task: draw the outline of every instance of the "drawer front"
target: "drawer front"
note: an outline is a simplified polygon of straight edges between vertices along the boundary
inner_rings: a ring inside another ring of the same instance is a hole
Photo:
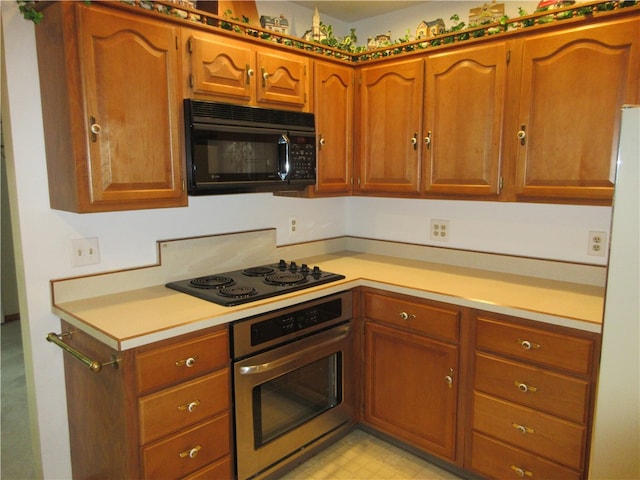
[[[137,352],[136,357],[136,367],[138,387],[138,392],[142,393],[197,377],[207,372],[227,366],[230,361],[227,330],[218,332],[153,349],[149,351]]]
[[[370,319],[411,331],[447,341],[457,342],[459,338],[460,311],[446,306],[429,305],[408,300],[371,293],[365,293],[365,316]]]
[[[473,421],[473,428],[505,442],[510,445],[524,449],[579,470],[583,469],[586,432],[586,427],[573,423],[524,407],[476,392],[474,396]]]
[[[475,359],[475,389],[508,400],[583,424],[586,422],[589,391],[589,382],[537,368],[483,354],[477,353]]]
[[[207,466],[202,469],[197,471],[187,477],[185,477],[181,480],[231,480],[233,479],[231,463],[231,458],[228,456],[219,460],[212,464]]]
[[[224,414],[180,434],[149,445],[142,448],[144,476],[149,479],[164,478],[162,479],[179,478],[195,472],[216,460],[229,454],[229,427],[229,414]]]
[[[486,477],[498,480],[504,480],[525,478],[553,480],[580,480],[583,476],[578,472],[535,456],[523,451],[474,432],[472,436],[471,464],[466,467]]]
[[[593,361],[594,349],[594,340],[550,332],[540,329],[518,325],[484,317],[478,317],[477,324],[477,349],[514,356],[523,360],[557,368],[581,375],[589,375]]]
[[[199,422],[218,413],[228,410],[230,401],[229,392],[230,385],[229,370],[225,369],[196,380],[184,383],[166,390],[143,397],[139,401],[140,428],[141,444],[145,444],[169,433],[177,431]]]

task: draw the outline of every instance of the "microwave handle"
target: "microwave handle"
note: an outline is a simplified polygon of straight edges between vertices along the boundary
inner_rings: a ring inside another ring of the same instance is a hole
[[[290,168],[290,140],[286,134],[282,134],[278,141],[278,175],[282,181],[286,180],[289,174]]]

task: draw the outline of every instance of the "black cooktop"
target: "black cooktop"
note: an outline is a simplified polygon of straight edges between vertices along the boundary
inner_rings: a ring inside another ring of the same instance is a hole
[[[252,267],[241,270],[210,275],[179,281],[167,283],[166,287],[209,301],[225,306],[233,306],[280,295],[343,279],[344,275],[337,274],[323,271],[317,266],[310,267],[305,264],[297,265],[297,263],[280,260],[279,263]]]

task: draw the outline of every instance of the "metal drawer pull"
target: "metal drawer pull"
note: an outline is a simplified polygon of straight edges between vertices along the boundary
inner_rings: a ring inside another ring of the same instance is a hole
[[[527,341],[528,340],[516,339],[517,343],[521,345],[521,346],[524,350],[537,349],[541,348],[541,345],[539,344]]]
[[[269,77],[269,73],[266,71],[265,67],[261,67],[262,77],[262,87],[265,88],[267,87],[267,81]]]
[[[523,123],[523,125],[521,125],[521,131],[520,129],[517,133],[517,137],[520,141],[521,145],[525,145],[526,141],[526,127]]]
[[[184,458],[188,457],[191,458],[195,458],[198,454],[202,447],[201,445],[196,445],[196,446],[190,449],[191,450],[186,450],[178,454],[180,458]]]
[[[179,411],[184,411],[193,412],[197,406],[201,404],[201,400],[196,400],[186,404],[184,404],[177,407]]]
[[[535,433],[534,429],[533,429],[529,427],[518,424],[514,422],[513,421],[512,426],[512,427],[524,435],[525,434],[530,433],[528,434]]]
[[[51,332],[47,335],[46,340],[55,344],[74,357],[89,367],[90,371],[97,373],[101,371],[103,367],[111,365],[113,368],[117,368],[119,360],[114,354],[111,361],[102,363],[91,359],[82,353],[62,341],[62,338],[67,337],[71,339],[74,332],[66,332],[59,334]]]
[[[523,468],[515,466],[516,465],[511,465],[510,467],[518,476],[522,478],[524,477],[528,477],[532,478],[534,473]]]
[[[195,355],[191,357],[189,357],[189,358],[177,361],[175,363],[176,366],[183,366],[190,367],[194,366],[198,357],[199,356]]]
[[[526,384],[522,383],[517,380],[514,380],[514,384],[520,391],[524,393],[531,392],[537,392],[537,388],[533,386],[530,386]]]
[[[254,70],[250,68],[249,64],[246,64],[246,84],[249,85],[251,77],[254,75]]]
[[[400,312],[399,315],[400,318],[404,320],[412,319],[416,318],[416,315],[414,314],[409,313],[405,312]]]

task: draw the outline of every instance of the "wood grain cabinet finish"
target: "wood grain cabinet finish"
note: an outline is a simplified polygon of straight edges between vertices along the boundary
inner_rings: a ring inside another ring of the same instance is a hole
[[[640,72],[640,22],[637,17],[538,35],[522,39],[522,75],[518,92],[518,125],[506,136],[518,144],[517,154],[516,185],[518,199],[535,198],[556,199],[573,198],[611,201],[613,190],[621,107],[626,103],[637,103]],[[515,128],[525,137],[517,141]]]
[[[473,390],[465,455],[465,468],[492,479],[514,478],[518,477],[576,479],[586,478],[591,421],[599,347],[599,335],[555,326],[548,326],[508,317],[477,313],[475,325],[475,351],[473,357]]]
[[[181,92],[179,88],[180,62],[177,50],[178,27],[140,15],[97,5],[88,6],[80,2],[53,2],[46,7],[43,20],[36,30],[51,208],[81,213],[102,211],[185,206],[187,199],[183,186],[184,173],[181,137],[182,123],[180,112]]]
[[[457,329],[460,315],[455,306],[422,303],[409,297],[401,297],[391,294],[387,295],[366,291],[364,295],[365,334],[364,375],[364,423],[424,451],[453,462],[456,458],[457,404],[459,385],[459,347],[457,343]],[[453,330],[456,334],[444,333],[438,324],[442,321],[454,323],[444,328],[445,332]],[[398,324],[396,318],[406,323]]]
[[[320,195],[332,195],[347,194],[351,192],[352,182],[352,171],[354,120],[354,97],[355,93],[353,68],[328,62],[314,61],[314,110],[316,121],[316,129],[318,138],[317,153],[317,181],[313,194]]]
[[[496,197],[500,192],[501,162],[501,144],[506,100],[508,48],[506,40],[470,47],[428,56],[426,67],[423,144],[424,191],[428,194],[453,194]]]
[[[185,69],[187,87],[185,96],[207,100],[254,105],[265,107],[310,111],[311,103],[309,96],[310,74],[310,60],[304,56],[253,44],[245,41],[236,40],[223,35],[187,29],[183,29],[182,35],[186,42]]]
[[[354,192],[365,194],[403,195],[416,196],[420,190],[420,158],[422,147],[421,139],[424,74],[424,59],[416,59],[396,61],[383,65],[362,67],[358,74],[358,125],[356,169],[358,180],[354,186]]]
[[[118,369],[106,365],[99,373],[93,373],[83,364],[69,355],[64,356],[73,477],[78,479],[105,478],[175,479],[188,477],[194,479],[205,478],[232,479],[230,404],[231,406],[229,357],[227,328],[223,326],[122,352],[115,351],[64,322],[63,329],[75,332],[67,341],[70,345],[89,356],[103,361],[114,357],[119,359]],[[156,364],[167,374],[164,380]]]

